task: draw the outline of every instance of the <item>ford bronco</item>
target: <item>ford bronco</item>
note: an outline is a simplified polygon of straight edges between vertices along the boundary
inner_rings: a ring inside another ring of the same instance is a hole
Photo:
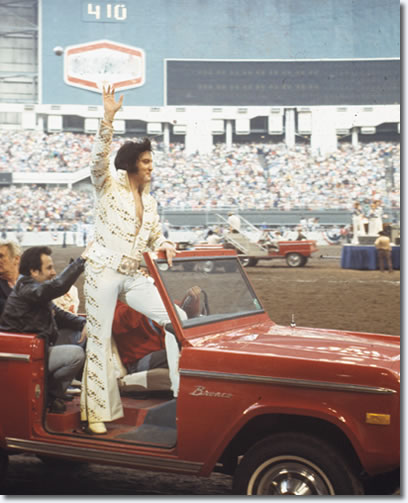
[[[237,494],[311,495],[363,494],[371,481],[383,474],[398,473],[400,460],[400,349],[398,336],[275,325],[264,310],[234,250],[216,249],[180,251],[170,269],[163,256],[150,253],[145,254],[146,265],[157,286],[171,320],[165,329],[174,336],[180,349],[178,394],[170,391],[122,394],[125,416],[107,425],[107,435],[96,436],[88,434],[80,420],[78,395],[68,403],[65,413],[55,414],[47,411],[47,371],[45,341],[36,334],[0,332],[0,381],[2,385],[0,413],[0,476],[6,477],[8,458],[17,453],[31,453],[54,462],[87,462],[207,477],[215,470],[231,475],[233,492]],[[177,314],[176,303],[192,285],[200,285],[203,305],[197,316],[182,321]],[[208,261],[217,262],[217,268],[209,274],[204,266]]]

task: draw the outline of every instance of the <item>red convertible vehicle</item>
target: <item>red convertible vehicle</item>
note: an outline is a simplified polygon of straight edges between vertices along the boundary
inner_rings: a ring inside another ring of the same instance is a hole
[[[8,458],[16,453],[32,453],[53,463],[88,462],[207,477],[215,471],[232,475],[232,491],[237,494],[316,495],[363,494],[378,476],[390,473],[398,475],[400,460],[400,355],[399,338],[395,336],[276,325],[269,317],[252,287],[235,251],[223,249],[181,251],[170,269],[162,255],[145,254],[146,263],[167,308],[171,322],[165,329],[176,338],[180,349],[178,392],[127,393],[122,396],[125,413],[123,418],[107,424],[108,434],[97,436],[88,434],[80,420],[78,396],[68,403],[66,413],[54,414],[46,409],[47,381],[45,341],[34,334],[0,332],[0,380],[2,387],[0,410],[0,474],[5,477]],[[197,285],[201,288],[202,305],[196,316],[182,321],[176,304],[188,288]],[[218,263],[216,270],[209,274],[203,265],[210,260]]]
[[[315,240],[297,240],[293,241],[283,240],[272,242],[255,241],[250,239],[243,233],[227,233],[224,237],[224,244],[225,248],[236,250],[244,267],[249,266],[256,266],[259,260],[284,259],[289,267],[302,267],[306,265],[308,260],[314,252],[318,251]]]

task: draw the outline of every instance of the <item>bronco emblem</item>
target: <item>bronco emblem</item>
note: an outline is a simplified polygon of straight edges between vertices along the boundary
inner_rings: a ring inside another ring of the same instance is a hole
[[[215,391],[211,391],[207,390],[204,386],[196,386],[195,390],[190,393],[190,395],[195,396],[215,397],[218,398],[232,398],[232,394],[230,393],[221,392]]]

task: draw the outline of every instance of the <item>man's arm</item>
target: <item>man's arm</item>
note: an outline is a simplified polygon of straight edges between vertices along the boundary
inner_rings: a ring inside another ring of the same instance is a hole
[[[70,329],[81,331],[85,325],[86,321],[85,317],[81,317],[64,310],[60,308],[54,304],[54,308],[55,320],[57,324],[58,328],[72,328]]]
[[[65,294],[75,282],[84,270],[85,258],[79,257],[65,268],[61,273],[51,280],[40,283],[34,280],[25,282],[24,284],[20,286],[18,294],[23,297],[34,303],[45,303],[50,301]]]
[[[172,260],[176,255],[177,253],[175,244],[171,241],[165,238],[162,231],[162,225],[161,227],[159,216],[156,214],[155,222],[154,223],[148,241],[148,245],[152,250],[157,251],[161,250],[165,252],[167,260],[170,266],[172,265]]]
[[[101,191],[107,181],[110,177],[109,164],[109,157],[111,144],[113,133],[113,122],[116,112],[121,108],[123,101],[123,94],[117,103],[114,97],[114,89],[109,86],[107,89],[103,88],[104,117],[100,124],[93,148],[92,152],[91,175],[92,182],[97,192]]]

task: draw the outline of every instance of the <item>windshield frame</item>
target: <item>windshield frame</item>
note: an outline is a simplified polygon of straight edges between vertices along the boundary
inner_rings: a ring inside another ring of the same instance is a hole
[[[254,304],[257,303],[258,307],[254,310],[243,310],[238,312],[213,314],[193,318],[182,321],[177,312],[176,304],[172,301],[172,293],[169,288],[164,275],[165,271],[161,271],[161,266],[166,268],[167,260],[162,256],[152,257],[154,265],[161,283],[166,293],[168,300],[172,307],[172,311],[177,318],[177,323],[182,331],[200,327],[213,325],[243,318],[247,319],[254,316],[265,315],[265,310],[240,262],[236,253],[220,254],[196,253],[192,254],[181,251],[180,256],[173,258],[173,266],[175,266],[190,262],[205,262],[210,261],[216,263],[228,259],[233,260],[236,264],[234,271],[239,272],[240,277],[243,281],[248,293],[251,297]],[[214,274],[211,272],[206,274]]]

